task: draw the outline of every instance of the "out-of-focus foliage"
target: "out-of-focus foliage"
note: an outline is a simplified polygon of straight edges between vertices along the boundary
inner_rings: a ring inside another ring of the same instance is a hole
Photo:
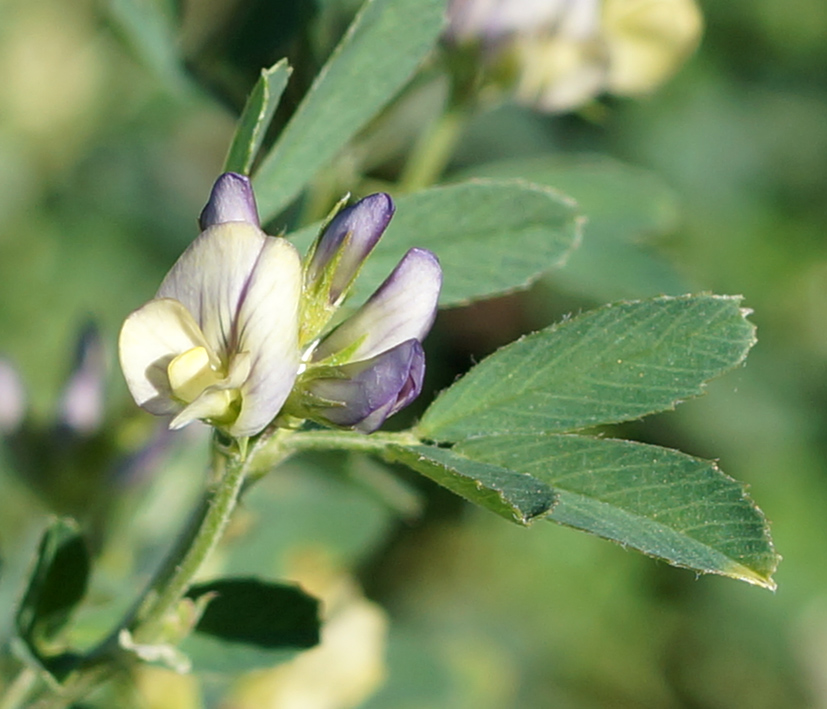
[[[430,391],[446,385],[473,361],[521,333],[607,299],[701,290],[743,294],[761,338],[746,367],[710,387],[710,395],[642,424],[625,424],[622,434],[716,458],[730,474],[747,483],[773,523],[773,536],[784,557],[775,595],[722,579],[696,577],[559,526],[537,525],[527,531],[465,505],[435,486],[390,476],[386,467],[359,457],[301,459],[254,487],[207,572],[293,579],[324,600],[323,643],[318,649],[229,687],[219,681],[201,687],[158,668],[142,670],[137,682],[145,707],[213,707],[231,691],[238,707],[290,706],[284,697],[311,694],[331,707],[503,708],[508,707],[827,707],[827,571],[822,562],[827,534],[827,240],[827,171],[825,5],[804,0],[794,8],[769,0],[736,0],[704,6],[706,34],[698,52],[671,83],[646,100],[594,103],[580,115],[550,118],[507,104],[474,119],[450,167],[455,173],[511,177],[506,169],[479,168],[481,163],[578,152],[597,153],[653,170],[650,201],[632,211],[618,236],[597,212],[590,232],[623,257],[606,265],[589,249],[590,227],[584,229],[582,256],[572,253],[572,272],[547,277],[528,294],[445,313],[431,345]],[[236,114],[261,69],[286,55],[299,67],[284,97],[294,109],[358,2],[184,2],[171,2],[7,0],[0,7],[0,350],[21,371],[33,425],[52,425],[79,328],[91,315],[111,345],[123,317],[152,293],[169,265],[197,232],[194,218],[225,158]],[[135,588],[122,586],[128,571],[149,572],[177,530],[201,483],[203,440],[196,431],[157,440],[153,421],[134,412],[118,376],[111,375],[106,406],[118,429],[105,432],[119,466],[99,470],[96,454],[85,458],[90,478],[106,481],[108,506],[92,526],[96,571],[72,643],[91,646],[132,600]],[[6,455],[0,470],[0,623],[6,623],[50,511],[49,495],[35,494]],[[440,85],[423,82],[405,100],[408,113],[382,141],[364,136],[315,187],[335,199],[367,147],[374,149],[371,178],[379,182],[400,168],[397,145],[405,146],[440,101]],[[646,277],[601,278],[646,263]],[[311,218],[325,214],[325,199],[303,207]],[[151,24],[140,21],[140,8],[161,9]],[[548,181],[578,199],[578,184]],[[591,197],[593,205],[612,210],[612,199]],[[102,706],[131,706],[120,695]]]

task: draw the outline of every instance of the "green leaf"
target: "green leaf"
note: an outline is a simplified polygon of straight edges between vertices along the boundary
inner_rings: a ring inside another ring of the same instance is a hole
[[[554,487],[559,499],[547,518],[554,521],[599,535],[676,565],[707,573],[717,573],[771,589],[776,587],[771,577],[780,559],[773,548],[765,518],[746,494],[743,486],[720,471],[714,462],[698,459],[673,450],[627,441],[568,435],[523,434],[485,437],[463,441],[454,450],[472,459],[526,473]]]
[[[438,255],[444,274],[444,284],[440,299],[440,307],[462,305],[478,299],[527,287],[544,272],[562,265],[579,241],[581,224],[577,208],[570,199],[553,190],[516,181],[478,181],[426,190],[402,197],[397,201],[395,214],[386,232],[365,264],[356,281],[352,297],[354,301],[361,301],[370,295],[390,273],[404,253],[411,247],[429,248]],[[308,245],[319,228],[315,225],[290,236],[298,246]]]
[[[36,564],[16,617],[17,631],[35,656],[42,659],[45,653],[45,646],[67,623],[72,612],[85,595],[90,569],[90,559],[86,546],[74,521],[69,519],[56,519],[45,532],[40,543]]]
[[[677,295],[689,290],[684,280],[667,261],[654,252],[646,240],[653,236],[674,230],[678,222],[679,210],[676,196],[653,173],[598,155],[572,155],[501,161],[473,167],[460,173],[455,179],[478,177],[502,179],[519,177],[536,184],[556,188],[575,199],[582,214],[586,217],[583,242],[560,273],[554,276],[554,287],[603,303],[622,299],[648,297],[663,294]]]
[[[385,460],[404,464],[471,502],[488,509],[511,521],[526,525],[548,512],[555,500],[554,491],[544,483],[525,474],[517,473],[503,467],[469,459],[449,449],[423,445],[391,445],[382,453]]]
[[[225,172],[230,171],[248,175],[264,138],[292,70],[285,58],[268,69],[262,69],[260,77],[251,91],[239,121],[224,167]]]
[[[323,453],[301,454],[280,465],[278,475],[268,475],[251,487],[244,497],[244,536],[225,541],[227,552],[225,572],[237,576],[245,576],[257,573],[263,568],[271,569],[275,575],[286,574],[297,549],[301,549],[309,538],[339,564],[356,566],[375,550],[392,530],[393,518],[391,510],[353,482],[347,475],[353,456],[338,450]]]
[[[330,161],[344,146],[404,85],[431,48],[442,28],[446,0],[367,0],[347,32],[318,76],[274,147],[256,172],[254,183],[262,221],[266,222],[283,209],[301,190],[320,168]]]
[[[171,92],[180,93],[188,90],[189,82],[183,70],[181,60],[178,53],[178,45],[172,12],[163,8],[160,3],[147,0],[109,0],[109,11],[117,25],[140,58],[164,83]]]
[[[207,605],[195,628],[197,632],[214,636],[226,641],[249,644],[268,649],[291,647],[308,648],[318,643],[320,623],[318,616],[319,602],[296,586],[277,584],[251,578],[235,579],[220,580],[194,585],[186,595],[195,601],[206,594],[214,595]]]
[[[244,671],[259,667],[268,667],[292,657],[296,650],[310,648],[318,643],[320,634],[319,601],[293,585],[278,584],[251,578],[233,578],[218,580],[193,586],[186,596],[196,600],[208,594],[213,595],[195,628],[196,632],[188,637],[182,645],[182,650],[192,661],[194,668],[199,671],[229,672]]]
[[[518,340],[485,359],[449,389],[441,393],[426,412],[416,431],[419,437],[447,442],[496,433],[564,432],[635,419],[653,413],[673,408],[680,400],[701,395],[705,382],[742,362],[755,341],[754,327],[748,322],[736,296],[693,295],[614,304],[584,314]]]

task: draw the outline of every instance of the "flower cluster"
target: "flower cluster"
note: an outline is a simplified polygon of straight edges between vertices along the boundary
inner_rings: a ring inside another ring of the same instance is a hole
[[[390,221],[394,208],[389,195],[375,194],[339,212],[322,231],[304,261],[286,238],[268,236],[261,230],[252,189],[247,177],[227,172],[218,179],[199,220],[202,231],[169,272],[154,299],[132,313],[124,322],[120,338],[120,360],[127,384],[138,405],[153,413],[172,415],[171,428],[179,428],[199,418],[239,438],[258,434],[279,415],[370,432],[420,394],[425,360],[421,342],[434,322],[442,274],[436,256],[425,250],[412,248],[369,300],[351,316],[331,329],[331,324],[364,262]]]
[[[627,96],[649,93],[674,73],[696,46],[701,33],[702,16],[694,0],[450,0],[447,38],[452,45],[476,45],[481,48],[484,61],[495,77],[509,76],[518,100],[549,112],[574,110],[604,91]]]

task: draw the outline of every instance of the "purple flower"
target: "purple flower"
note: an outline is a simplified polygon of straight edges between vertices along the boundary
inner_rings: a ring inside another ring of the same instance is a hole
[[[437,304],[442,282],[442,274],[438,259],[433,253],[425,249],[413,248],[408,251],[395,269],[364,305],[321,341],[311,356],[315,363],[346,352],[347,361],[357,361],[370,358],[410,339],[422,340],[430,329],[436,316]]]
[[[91,435],[103,425],[105,402],[105,393],[106,365],[104,347],[99,331],[94,324],[89,324],[80,332],[75,359],[75,364],[62,393],[58,407],[58,421],[64,426],[79,434]]]
[[[326,293],[322,294],[328,305],[336,305],[341,301],[358,274],[362,264],[378,242],[392,218],[395,208],[391,197],[384,193],[376,193],[364,198],[355,204],[340,211],[326,227],[310,255],[306,270],[306,284],[309,290],[326,284]]]
[[[445,34],[448,51],[471,49],[481,63],[486,88],[512,93],[518,101],[546,112],[563,112],[578,109],[605,91],[622,97],[648,94],[674,74],[696,46],[702,30],[703,18],[695,0],[450,0],[448,7],[448,27]]]
[[[307,371],[301,380],[308,404],[308,416],[320,421],[369,433],[380,427],[385,420],[415,399],[421,391],[424,371],[424,355],[421,342],[434,322],[442,279],[441,269],[435,255],[426,249],[410,249],[391,274],[362,307],[318,343],[311,356]]]
[[[334,369],[336,376],[312,379],[307,389],[317,400],[331,402],[331,406],[319,408],[319,415],[330,423],[343,427],[351,427],[368,434],[379,428],[386,419],[412,402],[421,392],[425,367],[424,352],[418,339],[410,339],[372,358],[340,366]]]

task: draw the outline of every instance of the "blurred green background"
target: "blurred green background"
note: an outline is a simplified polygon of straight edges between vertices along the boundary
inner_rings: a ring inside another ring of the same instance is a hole
[[[781,563],[776,594],[725,579],[694,576],[597,539],[559,527],[516,528],[406,474],[397,483],[384,469],[360,459],[299,461],[253,490],[232,537],[214,564],[249,573],[290,575],[328,598],[341,648],[305,673],[311,685],[336,685],[327,704],[294,706],[435,708],[590,707],[827,707],[827,305],[827,6],[820,0],[732,0],[702,4],[707,26],[700,49],[675,78],[653,96],[637,101],[608,100],[586,115],[550,117],[507,105],[477,118],[461,142],[451,169],[468,172],[486,160],[564,153],[598,153],[653,171],[658,198],[645,246],[671,267],[674,288],[744,295],[760,338],[745,367],[710,385],[708,396],[623,430],[624,434],[719,460],[723,471],[744,482],[770,520]],[[16,365],[27,387],[32,425],[46,425],[68,372],[79,329],[91,318],[99,324],[109,351],[108,440],[120,456],[136,451],[153,435],[153,421],[133,411],[115,364],[114,347],[121,320],[153,293],[165,271],[197,232],[195,219],[224,160],[237,112],[259,69],[286,54],[299,66],[281,112],[291,111],[345,23],[353,2],[85,2],[81,0],[1,0],[0,5],[0,352]],[[612,298],[645,297],[659,290],[650,279],[629,274],[621,286],[601,281],[590,288],[561,272],[527,294],[444,314],[431,338],[431,390],[520,332]],[[117,540],[103,542],[94,601],[129,603],[116,583],[128,570],[150,568],[200,482],[204,441],[195,433],[176,441],[158,480],[107,486]],[[0,480],[1,630],[29,552],[51,506],[28,489],[6,455]],[[298,681],[283,674],[156,698],[147,688],[137,706],[197,706],[233,692],[223,706],[290,706],[271,687]],[[394,166],[390,159],[372,177],[385,179]],[[173,680],[152,674],[150,685]],[[143,553],[126,551],[139,540]]]

